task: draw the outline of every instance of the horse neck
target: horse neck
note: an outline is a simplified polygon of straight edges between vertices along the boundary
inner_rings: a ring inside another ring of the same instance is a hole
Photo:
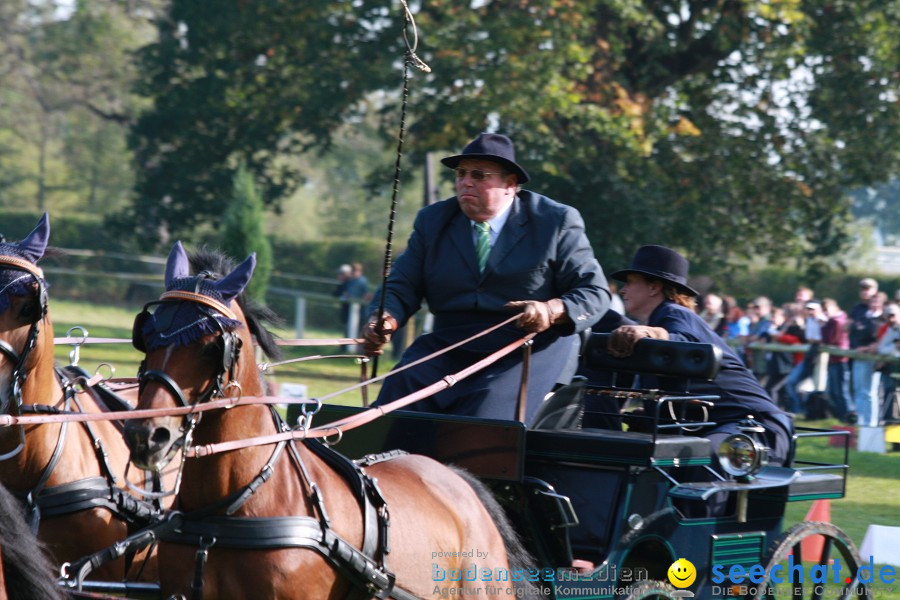
[[[208,457],[187,459],[179,500],[179,509],[189,511],[207,507],[240,490],[255,478],[273,455],[276,447],[273,443],[213,455]],[[296,443],[295,448],[306,474],[302,476],[289,448],[284,448],[274,464],[274,474],[234,515],[273,516],[291,514],[316,514],[308,493],[308,484],[315,481],[320,487],[334,489],[338,475],[302,443]],[[237,440],[278,433],[270,408],[265,405],[251,405],[205,413],[198,425],[193,441],[197,445]],[[256,364],[252,341],[245,338],[238,371],[243,397],[266,395]],[[309,481],[304,481],[307,474]]]
[[[188,511],[203,508],[239,490],[255,478],[272,456],[275,445],[261,445],[235,451],[219,453],[208,457],[187,459],[179,500],[180,509]],[[193,437],[193,444],[200,446],[273,434],[278,432],[268,405],[249,405],[206,412],[198,422]],[[252,340],[247,336],[244,342],[236,373],[243,397],[264,396],[265,392],[256,364]],[[278,491],[270,483],[262,487],[249,501],[246,509],[256,514],[275,509],[285,501],[272,493]],[[275,464],[276,472],[280,472],[291,463],[285,450]],[[229,396],[234,395],[233,388],[227,392]]]
[[[302,443],[295,443],[296,452],[304,468],[301,472],[293,457],[291,448],[284,448],[273,464],[274,474],[235,512],[235,516],[316,515],[309,493],[309,484],[315,482],[321,489],[332,489],[339,476]],[[267,444],[213,455],[208,457],[187,459],[178,501],[178,509],[188,512],[208,507],[241,491],[260,474],[264,466],[271,460],[276,449],[276,444]],[[240,406],[217,415],[207,421],[212,414],[207,413],[198,427],[194,442],[198,445],[215,442],[202,442],[204,429],[220,429],[213,434],[217,441],[244,439],[277,433],[269,408],[262,406]]]

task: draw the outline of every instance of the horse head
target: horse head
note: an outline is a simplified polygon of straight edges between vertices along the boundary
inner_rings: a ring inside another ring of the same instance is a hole
[[[133,344],[146,355],[139,374],[141,386],[138,408],[192,407],[211,399],[259,394],[262,389],[253,351],[253,338],[245,323],[242,294],[255,269],[255,255],[251,255],[242,263],[225,274],[208,269],[209,265],[199,265],[199,272],[191,273],[189,258],[179,241],[168,255],[165,277],[166,290],[158,301],[149,303],[136,318],[133,330]],[[189,444],[200,415],[192,414],[187,416],[165,416],[129,421],[125,429],[125,435],[135,466],[159,471],[184,445]]]
[[[42,271],[36,264],[43,256],[46,250],[50,231],[48,214],[44,213],[34,230],[25,238],[17,243],[0,242],[0,364],[0,413],[5,413],[21,404],[23,388],[34,356],[32,352],[37,345],[41,335],[52,335],[52,329],[47,322],[47,285]]]

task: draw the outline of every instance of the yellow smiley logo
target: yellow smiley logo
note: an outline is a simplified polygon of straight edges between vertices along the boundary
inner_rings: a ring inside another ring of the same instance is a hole
[[[680,558],[670,566],[667,573],[670,583],[675,587],[680,589],[688,587],[693,584],[696,578],[696,570],[693,564],[684,558]]]

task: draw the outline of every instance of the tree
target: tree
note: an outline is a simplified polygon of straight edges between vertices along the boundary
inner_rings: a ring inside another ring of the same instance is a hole
[[[538,190],[582,209],[596,252],[608,266],[623,266],[640,243],[665,243],[687,252],[698,270],[724,272],[732,261],[753,257],[794,258],[811,267],[846,248],[850,201],[845,190],[886,180],[897,168],[900,113],[898,98],[898,16],[895,5],[877,0],[679,0],[483,0],[476,2],[431,0],[418,8],[419,53],[434,71],[412,74],[407,146],[413,160],[432,150],[456,151],[482,129],[493,128],[512,135]],[[274,204],[304,176],[283,159],[284,154],[329,147],[332,132],[366,108],[362,100],[378,92],[386,135],[396,133],[402,14],[374,0],[238,3],[212,17],[201,0],[172,0],[171,19],[161,23],[161,41],[145,52],[143,65],[156,106],[134,129],[141,175],[131,223],[157,238],[160,231],[188,229],[215,214],[216,199],[241,158],[261,182],[265,202]]]
[[[366,90],[361,81],[376,89],[385,73],[391,72],[382,62],[387,59],[381,52],[369,54],[367,49],[377,41],[369,24],[378,20],[382,8],[367,9],[350,0],[281,0],[230,3],[211,13],[205,0],[172,0],[170,14],[159,22],[159,41],[145,48],[140,57],[143,76],[139,90],[154,102],[154,108],[142,116],[133,129],[132,143],[139,170],[135,203],[118,222],[132,230],[137,229],[150,247],[172,234],[187,232],[215,215],[220,199],[227,193],[237,165],[243,162],[258,181],[264,202],[269,206],[292,191],[304,180],[294,161],[284,159],[313,148],[327,149],[332,131],[353,113]]]
[[[256,252],[256,266],[253,277],[247,287],[247,294],[256,301],[263,302],[272,270],[272,248],[264,230],[263,205],[252,175],[242,164],[234,175],[232,200],[228,203],[223,219],[222,246],[224,251],[237,260],[242,260],[251,253]]]
[[[0,186],[5,204],[49,209],[84,208],[97,211],[123,204],[133,184],[132,170],[125,142],[128,123],[140,106],[130,90],[134,74],[129,52],[149,39],[151,32],[145,17],[161,0],[127,3],[104,0],[78,0],[67,12],[56,2],[11,0],[0,4],[0,138]]]

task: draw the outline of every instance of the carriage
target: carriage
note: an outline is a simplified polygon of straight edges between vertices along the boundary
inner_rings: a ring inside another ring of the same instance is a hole
[[[298,588],[295,580],[270,581],[286,571],[316,576],[300,597],[326,597],[335,593],[407,599],[419,597],[534,595],[556,598],[767,597],[789,594],[864,596],[870,592],[859,574],[861,559],[848,537],[829,523],[802,523],[782,532],[786,503],[844,496],[847,472],[847,432],[799,430],[796,444],[817,436],[843,437],[844,459],[841,463],[800,462],[784,467],[766,466],[766,449],[751,418],[726,444],[725,478],[711,468],[709,441],[689,434],[709,424],[707,408],[716,398],[691,393],[687,380],[714,377],[720,357],[713,346],[643,339],[629,360],[611,357],[604,334],[586,337],[581,356],[584,376],[546,398],[530,429],[521,423],[396,411],[373,420],[370,410],[308,403],[297,427],[284,423],[260,384],[254,353],[240,350],[257,342],[271,352],[272,339],[238,297],[253,272],[251,261],[211,278],[207,264],[188,273],[188,258],[178,243],[167,264],[167,292],[136,318],[134,344],[148,353],[141,375],[141,408],[155,409],[154,402],[176,406],[157,416],[122,413],[133,462],[152,467],[182,456],[174,491],[178,509],[146,515],[147,525],[109,547],[73,562],[61,582],[73,595],[88,590],[156,595],[156,589],[146,585],[85,581],[94,569],[161,541],[159,574],[164,586],[187,585],[194,597],[224,597],[247,583],[245,597],[267,584],[273,595]],[[47,315],[43,311],[18,311],[6,353],[24,366],[32,349],[46,360],[51,339],[30,334]],[[178,321],[177,311],[189,311],[185,322],[206,326],[180,349],[168,348],[159,330],[152,310],[161,308],[165,327]],[[630,378],[645,373],[682,378],[676,389],[639,389]],[[515,556],[498,521],[516,532],[533,559],[517,562],[497,555]],[[3,424],[28,423],[22,411],[29,389],[23,386]],[[823,551],[816,557],[803,557],[803,540],[815,535],[824,537]],[[360,416],[369,423],[357,428],[337,427]],[[457,542],[456,550],[445,551],[448,530]],[[320,435],[330,442],[287,443]],[[346,521],[362,505],[362,524]],[[293,502],[308,514],[284,513]],[[56,411],[51,420],[64,421],[71,411]],[[45,305],[46,290],[36,285],[33,291]],[[8,268],[34,271],[16,259]],[[89,512],[112,510],[92,503]],[[205,463],[184,459],[211,456]],[[265,439],[243,440],[262,433]]]
[[[607,352],[607,334],[589,335],[581,356],[582,372],[591,374],[557,390],[543,404],[532,428],[517,422],[397,412],[343,435],[334,448],[351,457],[397,448],[432,456],[441,461],[460,465],[491,484],[538,564],[525,576],[541,582],[554,598],[728,597],[772,597],[781,594],[802,595],[803,582],[810,597],[822,597],[824,586],[779,577],[772,569],[786,561],[834,566],[837,559],[843,575],[827,580],[841,597],[867,595],[867,587],[855,579],[862,561],[848,536],[829,523],[804,522],[782,531],[786,503],[839,498],[845,494],[849,432],[799,428],[793,439],[798,446],[815,437],[836,438],[845,451],[842,464],[795,460],[790,467],[766,466],[765,449],[751,420],[742,434],[727,439],[730,479],[715,475],[710,468],[709,440],[688,434],[706,424],[704,407],[716,398],[691,394],[686,385],[674,390],[642,389],[615,384],[641,374],[688,378],[713,378],[718,368],[719,350],[704,344],[642,339],[628,359],[616,358]],[[690,562],[696,574],[689,591],[672,587],[668,569],[681,558]],[[320,412],[319,422],[343,418],[362,409],[326,405]],[[802,556],[803,541],[814,536],[825,538],[824,550],[819,556]],[[763,575],[749,576],[754,566]]]

